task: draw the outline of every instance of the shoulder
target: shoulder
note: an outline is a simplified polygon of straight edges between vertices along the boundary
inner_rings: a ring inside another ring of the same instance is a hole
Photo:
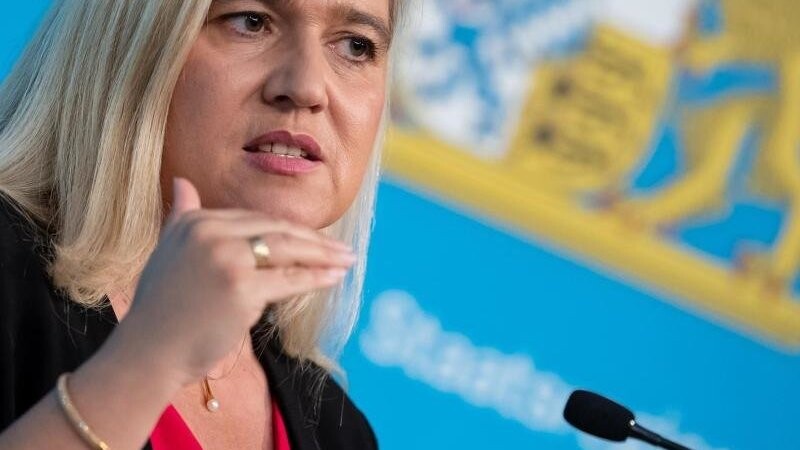
[[[4,195],[0,194],[0,311],[7,314],[12,310],[25,309],[26,306],[34,306],[42,303],[25,301],[31,298],[49,294],[50,288],[46,274],[47,260],[46,234],[22,213],[20,208]]]
[[[67,339],[74,342],[73,331],[84,337],[104,339],[113,323],[109,309],[90,309],[78,304],[56,287],[48,271],[48,267],[53,259],[53,249],[52,236],[46,229],[29,218],[18,205],[0,192],[0,328],[21,333],[35,334],[47,327],[47,337],[52,338],[63,331]]]
[[[0,431],[43,397],[54,385],[59,374],[73,370],[94,353],[115,326],[106,313],[84,308],[56,289],[47,271],[51,247],[48,233],[27,218],[15,204],[0,194]]]
[[[7,260],[24,255],[33,255],[44,250],[46,246],[46,233],[22,212],[22,208],[4,194],[0,193],[0,247],[2,260]]]
[[[320,416],[319,425],[319,434],[327,439],[339,440],[338,444],[343,448],[377,449],[377,439],[371,426],[366,417],[332,376],[326,373],[324,380],[325,384],[321,396]]]
[[[49,341],[52,334],[53,319],[50,291],[46,276],[46,265],[35,249],[42,243],[34,228],[9,200],[0,195],[0,431],[21,415],[47,391],[40,367],[47,367],[47,363],[40,364],[37,359],[51,356],[50,348],[42,344]]]
[[[80,347],[83,340],[90,338],[104,339],[109,327],[107,314],[102,311],[89,309],[78,304],[55,286],[48,270],[53,257],[52,236],[45,228],[28,217],[23,209],[5,195],[0,192],[0,331],[19,349],[23,344],[50,345],[54,346],[68,343],[72,346]]]

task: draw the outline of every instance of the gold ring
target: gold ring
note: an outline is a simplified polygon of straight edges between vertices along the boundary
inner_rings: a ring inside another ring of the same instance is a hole
[[[261,236],[257,236],[247,239],[256,263],[256,268],[265,268],[271,266],[270,259],[271,251],[267,244]]]

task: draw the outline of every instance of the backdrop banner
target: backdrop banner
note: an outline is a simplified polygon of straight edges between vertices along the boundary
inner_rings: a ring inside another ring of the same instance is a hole
[[[568,394],[577,387],[602,393],[632,408],[643,425],[697,450],[800,449],[794,406],[800,405],[800,172],[800,5],[791,0],[417,0],[399,37],[392,105],[393,122],[388,141],[361,319],[342,358],[350,393],[372,422],[382,449],[496,449],[600,450],[649,448],[638,442],[612,443],[585,436],[567,425],[561,415]],[[0,18],[0,76],[7,73],[51,1],[9,2]]]

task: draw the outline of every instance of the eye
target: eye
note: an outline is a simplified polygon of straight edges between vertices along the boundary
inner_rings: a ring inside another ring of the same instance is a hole
[[[227,15],[223,17],[226,22],[238,34],[249,37],[260,34],[268,30],[268,26],[270,23],[270,18],[266,13],[252,12],[240,12]]]
[[[342,39],[334,44],[334,47],[339,54],[350,61],[357,62],[365,62],[375,59],[376,55],[376,46],[369,38],[354,36]]]

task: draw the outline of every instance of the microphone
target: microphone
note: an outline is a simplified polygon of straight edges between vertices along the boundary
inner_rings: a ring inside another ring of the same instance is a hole
[[[593,392],[582,390],[576,390],[570,396],[564,408],[563,416],[567,422],[576,428],[584,432],[610,441],[623,442],[629,437],[641,440],[654,446],[670,450],[692,450],[688,448],[669,440],[639,425],[636,421],[633,413],[625,407],[613,401]]]

